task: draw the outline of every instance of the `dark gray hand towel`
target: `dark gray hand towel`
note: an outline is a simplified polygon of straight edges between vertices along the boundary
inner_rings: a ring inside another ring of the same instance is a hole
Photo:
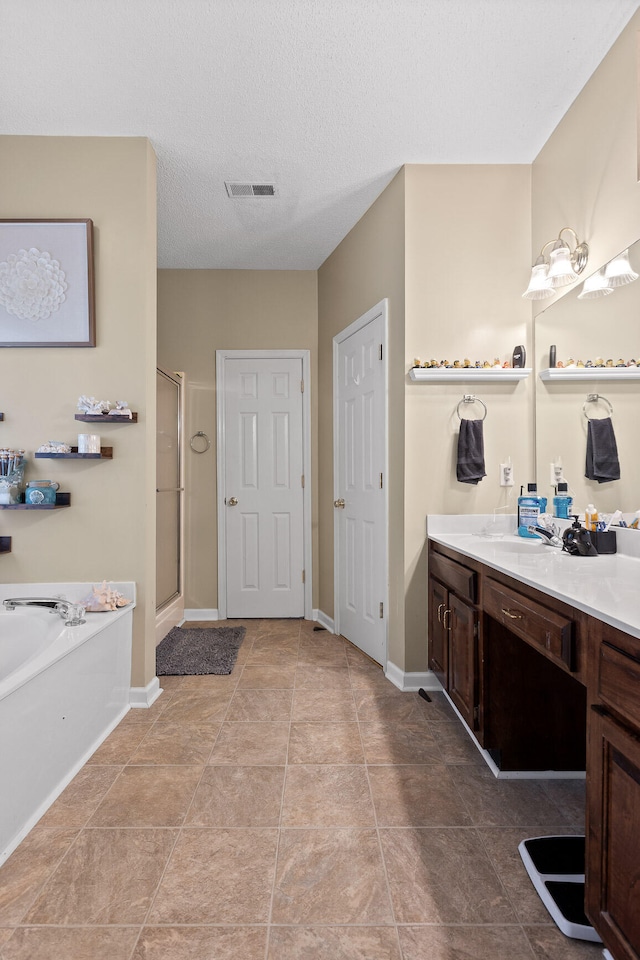
[[[620,468],[616,441],[611,418],[589,419],[588,424],[585,475],[588,479],[595,480],[602,483],[620,479]]]
[[[484,460],[483,421],[472,419],[461,419],[458,443],[457,466],[457,478],[460,482],[476,484],[486,475]]]

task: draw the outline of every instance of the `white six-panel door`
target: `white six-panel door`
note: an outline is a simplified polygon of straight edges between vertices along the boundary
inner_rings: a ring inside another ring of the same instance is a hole
[[[226,554],[226,617],[303,617],[305,609],[304,571],[303,433],[302,360],[289,358],[249,359],[225,358],[224,462],[224,507]]]
[[[383,312],[373,310],[371,319],[350,335],[335,339],[335,383],[336,435],[335,439],[336,481],[334,506],[336,538],[336,613],[339,632],[379,663],[386,664],[386,505],[385,500],[386,410],[385,369],[382,348],[386,333]]]

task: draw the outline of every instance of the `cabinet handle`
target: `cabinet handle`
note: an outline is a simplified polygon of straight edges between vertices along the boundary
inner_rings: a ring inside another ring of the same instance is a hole
[[[518,612],[514,612],[506,608],[502,607],[501,609],[503,614],[511,619],[518,620],[524,619],[524,615]]]
[[[447,621],[447,615],[451,616],[451,610],[447,608],[444,612],[442,622],[446,630],[450,629],[450,621],[451,620]]]
[[[442,618],[441,613],[442,608],[446,606],[446,604],[444,603],[440,603],[437,610],[437,617],[439,622],[442,622]]]

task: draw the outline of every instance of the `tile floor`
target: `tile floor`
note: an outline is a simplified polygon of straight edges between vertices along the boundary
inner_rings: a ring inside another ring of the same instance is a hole
[[[549,920],[520,862],[516,846],[525,836],[583,830],[583,783],[495,781],[440,694],[429,704],[415,694],[402,694],[354,647],[304,621],[246,621],[247,632],[234,672],[228,677],[163,678],[164,693],[150,710],[132,710],[0,870],[0,957],[4,960],[486,960],[601,960],[600,947],[566,939]]]

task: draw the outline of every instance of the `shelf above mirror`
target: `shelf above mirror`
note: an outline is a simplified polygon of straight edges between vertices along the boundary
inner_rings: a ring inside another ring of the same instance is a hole
[[[466,382],[512,382],[522,380],[528,377],[533,368],[422,368],[414,367],[409,372],[410,380],[417,382],[459,383]]]
[[[595,368],[571,367],[569,368],[548,368],[540,371],[539,376],[542,381],[548,382],[565,381],[613,381],[640,380],[640,367],[616,367]]]

